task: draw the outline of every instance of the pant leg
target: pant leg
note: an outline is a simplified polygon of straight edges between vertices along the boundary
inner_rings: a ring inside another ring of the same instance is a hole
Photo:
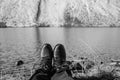
[[[41,73],[35,72],[30,78],[29,80],[51,80],[51,77],[48,75],[44,73]]]
[[[64,72],[56,73],[55,73],[51,79],[52,80],[75,80],[69,76],[68,75],[66,71],[62,71]]]

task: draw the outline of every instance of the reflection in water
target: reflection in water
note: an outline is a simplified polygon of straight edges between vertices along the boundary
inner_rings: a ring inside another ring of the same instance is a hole
[[[41,39],[42,43],[49,43],[53,45],[54,46],[59,43],[64,44],[65,44],[65,30],[64,32],[65,28],[52,28],[46,29],[48,28],[44,28],[40,29],[40,31]]]
[[[57,43],[61,43],[65,45],[66,51],[68,56],[72,56],[72,58],[77,59],[81,56],[90,57],[88,58],[94,59],[99,61],[101,60],[108,61],[109,57],[116,59],[119,59],[120,57],[120,42],[119,44],[120,39],[119,35],[120,33],[120,29],[116,28],[7,28],[5,29],[1,28],[0,31],[0,43],[3,44],[11,45],[12,44],[16,45],[20,44],[19,47],[23,47],[21,44],[30,48],[31,49],[33,49],[29,47],[36,47],[36,45],[40,45],[40,46],[44,44],[45,43],[49,43],[54,47]],[[1,44],[0,46],[1,48]],[[19,50],[18,52],[20,52]]]
[[[32,31],[37,33],[35,34],[37,42],[40,43],[40,33],[39,28],[35,28],[35,31]]]

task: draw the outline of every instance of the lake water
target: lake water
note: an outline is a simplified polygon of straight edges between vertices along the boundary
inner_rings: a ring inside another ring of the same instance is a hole
[[[78,59],[82,56],[87,57],[90,59],[100,61],[102,60],[106,62],[107,61],[112,58],[115,59],[120,59],[120,28],[0,28],[0,54],[5,55],[15,54],[19,54],[19,56],[28,55],[26,54],[33,55],[35,54],[36,48],[41,47],[45,43],[50,43],[52,46],[53,47],[58,43],[64,44],[67,54],[67,59]]]

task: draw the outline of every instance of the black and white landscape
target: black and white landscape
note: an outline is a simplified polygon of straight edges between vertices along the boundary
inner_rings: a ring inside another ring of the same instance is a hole
[[[46,43],[52,44],[53,49],[56,44],[60,43],[64,45],[66,50],[67,58],[67,65],[69,69],[71,73],[68,75],[76,80],[120,80],[120,35],[119,37],[120,31],[120,0],[0,0],[0,80],[28,80],[35,71],[40,65],[40,52],[43,44]]]

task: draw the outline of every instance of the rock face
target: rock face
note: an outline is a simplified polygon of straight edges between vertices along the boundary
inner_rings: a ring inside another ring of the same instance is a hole
[[[7,26],[18,27],[27,27],[36,25],[39,26],[77,26],[75,27],[82,26],[82,27],[89,26],[95,26],[99,27],[104,26],[108,27],[108,26],[112,27],[116,26],[120,26],[120,0],[0,0],[0,22],[6,23]]]
[[[19,27],[27,26],[31,26],[35,24],[34,22],[34,18],[36,14],[38,5],[36,4],[38,4],[38,0],[0,0],[0,22],[6,22],[7,27],[8,26]]]

